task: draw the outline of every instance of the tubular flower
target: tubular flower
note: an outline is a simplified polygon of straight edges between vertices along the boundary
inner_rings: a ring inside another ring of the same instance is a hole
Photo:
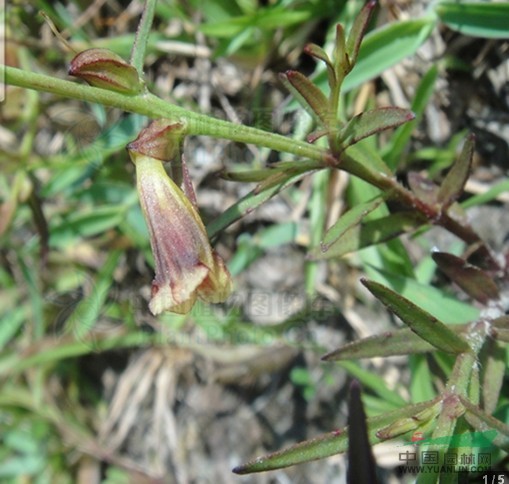
[[[149,229],[151,246],[156,266],[149,309],[155,316],[165,310],[182,314],[189,312],[197,298],[207,302],[216,303],[225,301],[231,292],[232,286],[231,278],[222,258],[212,250],[202,221],[194,205],[185,194],[167,174],[161,161],[155,158],[130,150],[129,153],[136,166],[137,186],[142,209]]]

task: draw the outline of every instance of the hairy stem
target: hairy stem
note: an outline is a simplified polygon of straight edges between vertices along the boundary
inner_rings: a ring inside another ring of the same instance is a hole
[[[150,93],[144,93],[133,96],[80,84],[6,66],[5,71],[6,84],[47,92],[70,98],[117,108],[127,111],[137,113],[154,119],[165,118],[184,121],[187,127],[187,135],[203,135],[267,147],[276,151],[291,153],[299,157],[320,161],[324,159],[326,153],[323,149],[302,141],[290,139],[284,136],[242,125],[237,125],[233,123],[190,111],[178,106],[169,103]]]
[[[148,38],[152,26],[157,0],[146,0],[142,15],[140,20],[131,54],[130,63],[137,69],[140,78],[143,78],[143,66]]]

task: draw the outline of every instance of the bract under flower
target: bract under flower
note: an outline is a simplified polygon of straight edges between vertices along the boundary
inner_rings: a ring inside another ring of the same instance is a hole
[[[130,156],[136,167],[138,191],[143,212],[149,229],[151,245],[156,267],[156,272],[152,287],[152,297],[148,307],[155,316],[165,310],[183,314],[187,313],[193,306],[197,297],[207,302],[218,303],[226,300],[232,289],[231,277],[222,259],[212,250],[203,224],[196,210],[184,193],[165,172],[162,162],[154,158],[130,151]]]

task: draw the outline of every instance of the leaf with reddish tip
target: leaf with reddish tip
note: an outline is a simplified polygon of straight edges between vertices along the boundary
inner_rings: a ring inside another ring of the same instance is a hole
[[[312,114],[316,115],[321,122],[327,126],[332,122],[328,104],[328,100],[321,90],[311,81],[305,76],[299,72],[290,70],[281,76],[281,78],[286,87],[291,91],[300,103]]]
[[[413,354],[417,354],[435,351],[435,347],[423,339],[409,328],[402,328],[393,331],[389,331],[379,335],[375,335],[351,342],[323,356],[321,360],[328,361],[336,361],[367,358],[395,356]],[[456,325],[451,328],[458,333],[464,332],[467,329],[468,325]]]
[[[405,109],[394,107],[385,107],[364,112],[352,118],[340,131],[338,135],[338,140],[342,150],[343,150],[365,138],[388,129],[397,127],[405,123],[414,119],[415,115],[410,111]]]
[[[484,271],[479,268],[452,254],[441,252],[433,252],[432,258],[441,270],[464,291],[470,296],[483,304],[487,304],[491,300],[499,299],[499,292],[497,286],[491,277]]]
[[[359,13],[355,20],[353,25],[349,33],[346,45],[346,51],[351,69],[355,65],[361,43],[376,4],[376,0],[369,0]]]
[[[321,129],[323,130],[318,130],[311,133],[306,138],[309,143],[313,143],[324,136],[326,136],[330,131],[327,129]]]
[[[245,464],[240,465],[233,469],[233,472],[237,474],[247,474],[272,470],[279,469],[302,463],[324,458],[341,453],[346,451],[348,444],[346,427],[297,444],[277,452],[263,456]],[[369,442],[372,444],[380,442],[376,435],[377,430],[390,424],[399,418],[411,417],[431,406],[435,402],[423,402],[418,404],[412,405],[393,411],[367,419]]]
[[[462,192],[467,181],[471,168],[475,144],[475,136],[472,134],[467,137],[461,153],[447,174],[441,186],[437,195],[437,201],[445,208],[449,207],[454,201],[458,199]]]
[[[313,260],[318,260],[334,258],[373,245],[385,242],[399,235],[413,230],[424,222],[419,214],[412,212],[400,212],[360,224],[359,222],[348,227],[345,230],[339,231],[335,225],[330,229],[321,245],[310,252],[309,258]],[[336,236],[337,232],[340,232],[335,241],[329,240]],[[340,219],[337,224],[342,224]],[[332,235],[328,235],[332,230]]]
[[[332,89],[336,82],[336,76],[333,64],[326,52],[322,48],[315,44],[311,43],[304,47],[304,52],[313,57],[324,62],[326,66],[327,70],[328,79],[329,87]]]
[[[459,353],[471,350],[469,344],[461,337],[456,334],[447,326],[429,313],[425,311],[407,299],[383,285],[366,279],[361,279],[361,281],[375,297],[381,301],[385,306],[395,314],[413,331],[426,341],[436,348],[449,353]]]

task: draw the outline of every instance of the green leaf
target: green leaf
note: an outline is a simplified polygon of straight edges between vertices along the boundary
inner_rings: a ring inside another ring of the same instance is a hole
[[[341,215],[337,222],[328,230],[321,244],[320,250],[324,252],[328,251],[335,242],[348,231],[361,223],[362,219],[368,214],[380,206],[383,201],[383,197],[377,197],[367,202],[355,206],[345,213]]]
[[[325,63],[327,70],[329,88],[332,89],[336,82],[336,74],[332,62],[326,52],[322,48],[315,44],[309,44],[304,47],[304,52],[313,57]]]
[[[349,63],[352,68],[355,65],[361,44],[370,19],[373,13],[373,11],[376,5],[376,1],[370,0],[364,6],[356,17],[348,36],[346,43],[346,52],[348,56]]]
[[[361,281],[375,297],[381,301],[385,306],[393,312],[419,336],[438,349],[450,353],[458,353],[469,351],[470,347],[466,341],[455,333],[443,323],[436,318],[413,303],[387,287],[373,281],[361,279]]]
[[[348,147],[341,155],[341,167],[346,171],[372,184],[376,185],[386,183],[388,178],[393,176],[391,171],[380,156],[375,150],[361,142],[353,146]]]
[[[310,114],[316,116],[325,126],[329,126],[332,122],[328,100],[321,90],[310,80],[305,76],[297,71],[290,70],[280,76],[284,84],[294,95],[297,99]]]
[[[252,182],[260,182],[275,174],[280,169],[276,166],[272,168],[265,168],[257,170],[246,170],[231,172],[222,172],[218,175],[225,180],[245,183]]]
[[[373,245],[388,241],[399,235],[413,230],[423,222],[420,215],[412,212],[400,212],[375,220],[356,225],[346,230],[333,242],[322,246],[310,252],[309,257],[318,260],[340,257],[348,253]]]
[[[252,211],[256,208],[287,187],[296,182],[308,174],[309,168],[305,163],[301,163],[299,168],[290,169],[276,173],[261,183],[253,190],[243,198],[227,209],[216,219],[206,226],[209,237],[212,237],[229,225]]]
[[[337,23],[335,30],[335,40],[333,54],[334,69],[335,75],[336,83],[341,83],[347,73],[351,70],[350,63],[347,57],[346,50],[346,45],[345,32],[342,24]],[[336,88],[336,85],[332,86]]]
[[[435,6],[435,10],[441,21],[450,28],[465,35],[486,38],[505,39],[509,38],[509,4],[506,2],[476,2],[462,1],[464,2],[441,1]]]
[[[297,444],[288,448],[256,459],[252,461],[234,468],[233,472],[239,474],[247,474],[257,472],[262,472],[287,467],[298,464],[335,455],[346,451],[348,444],[347,434],[346,429],[340,429],[306,441]],[[380,428],[388,425],[398,418],[411,417],[430,406],[430,401],[416,405],[412,405],[378,416],[367,419],[368,435],[370,444],[380,442],[376,434]]]
[[[491,277],[484,271],[479,268],[452,254],[441,252],[433,252],[432,257],[438,266],[445,274],[471,297],[486,305],[491,300],[495,300],[499,298],[499,292],[497,286]]]
[[[469,175],[472,163],[474,151],[474,135],[469,135],[466,140],[460,155],[447,174],[439,189],[437,196],[437,202],[441,204],[445,208],[449,207],[453,202],[457,200],[463,191],[464,187]]]
[[[363,338],[346,344],[322,357],[323,361],[335,361],[367,358],[397,356],[401,355],[416,354],[435,351],[435,347],[423,339],[409,328],[403,328],[390,331],[387,331],[382,334]],[[467,325],[455,325],[453,328],[454,332],[461,332],[466,329]]]
[[[384,71],[407,57],[413,55],[429,36],[435,26],[435,19],[429,16],[419,19],[396,22],[386,25],[367,34],[362,42],[355,67],[345,79],[342,88],[342,92],[346,92],[379,75]]]
[[[378,282],[386,285],[402,296],[412,301],[420,307],[442,321],[447,324],[459,324],[474,321],[480,317],[480,313],[479,309],[469,304],[459,301],[454,297],[439,289],[428,284],[421,284],[411,278],[393,274],[376,268],[367,266],[366,269],[367,275]]]
[[[342,150],[352,145],[357,143],[361,140],[374,134],[379,133],[387,129],[394,128],[414,119],[415,115],[410,111],[405,109],[394,107],[385,107],[363,112],[349,120],[347,124],[341,129],[338,135],[338,141]]]

